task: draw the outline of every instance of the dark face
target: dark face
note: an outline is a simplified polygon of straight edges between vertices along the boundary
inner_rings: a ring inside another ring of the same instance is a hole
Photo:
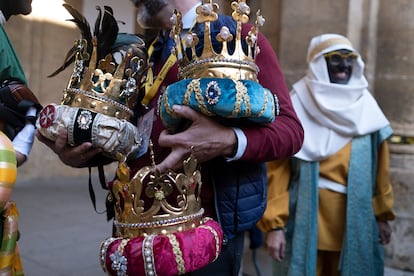
[[[346,84],[349,82],[352,72],[353,65],[355,61],[358,56],[357,54],[349,50],[341,49],[342,50],[337,50],[324,54],[325,59],[327,63],[327,67],[329,75],[330,81],[331,83]]]
[[[32,10],[32,5],[31,7],[32,0],[0,0],[0,7],[6,19],[8,19],[13,15],[18,15],[20,14],[25,15],[30,14]]]

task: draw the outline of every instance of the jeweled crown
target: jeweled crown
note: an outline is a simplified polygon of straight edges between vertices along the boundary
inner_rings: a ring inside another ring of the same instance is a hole
[[[123,55],[119,65],[117,66],[111,54],[108,54],[104,59],[97,61],[97,54],[96,39],[93,40],[93,51],[90,60],[86,52],[85,41],[81,39],[76,42],[78,50],[76,57],[74,69],[64,93],[61,104],[68,105],[72,107],[81,107],[92,111],[121,119],[129,120],[133,115],[133,111],[139,92],[139,86],[141,82],[141,72],[144,66],[146,60],[145,55],[142,49],[144,45],[131,45],[127,52],[123,53]],[[82,67],[86,62],[90,63],[88,67]]]
[[[72,107],[79,107],[116,118],[129,120],[133,115],[133,110],[139,96],[144,74],[147,67],[147,54],[144,41],[136,36],[120,46],[114,46],[118,37],[118,23],[113,16],[112,9],[106,6],[102,17],[101,10],[98,6],[99,14],[95,24],[94,35],[89,29],[89,25],[84,17],[68,4],[64,4],[65,8],[73,15],[74,19],[69,20],[76,23],[80,29],[83,37],[75,42],[67,57],[66,64],[72,60],[67,59],[70,55],[74,61],[73,71],[63,95],[61,103]],[[57,74],[59,70],[52,75]]]
[[[196,22],[204,24],[204,33],[201,42],[197,34],[190,31],[182,37],[182,14],[177,10],[171,18],[173,25],[171,35],[175,42],[175,52],[178,58],[180,66],[179,73],[179,79],[209,77],[230,78],[236,80],[244,79],[257,81],[257,76],[259,69],[255,62],[256,57],[259,52],[259,48],[257,44],[257,39],[260,27],[263,26],[265,19],[261,16],[260,9],[257,13],[257,19],[245,38],[242,38],[242,24],[249,22],[250,9],[245,0],[240,0],[232,2],[231,6],[233,10],[232,17],[236,24],[236,29],[235,34],[232,34],[228,26],[221,26],[220,32],[212,39],[211,24],[218,20],[218,13],[219,6],[211,0],[203,0],[201,4],[196,10],[197,15]],[[213,47],[213,41],[218,41],[222,45],[219,47]],[[199,47],[198,43],[203,44],[201,54],[196,52]]]
[[[192,229],[202,224],[202,216],[204,211],[201,207],[201,200],[199,196],[201,188],[201,176],[196,159],[192,155],[183,162],[183,173],[178,173],[171,171],[162,174],[155,169],[155,165],[143,167],[130,179],[130,168],[126,165],[124,156],[118,155],[119,163],[117,171],[117,178],[112,185],[112,194],[115,207],[115,218],[114,223],[116,227],[116,235],[129,238],[149,234],[168,234],[174,232],[179,232]]]

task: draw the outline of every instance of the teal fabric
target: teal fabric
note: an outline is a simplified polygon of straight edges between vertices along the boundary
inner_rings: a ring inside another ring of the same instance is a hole
[[[317,226],[318,196],[318,191],[317,186],[319,174],[319,163],[315,162],[310,162],[298,159],[294,159],[292,162],[293,175],[292,173],[290,196],[290,202],[293,209],[289,209],[290,217],[295,224],[288,225],[288,231],[293,234],[291,239],[292,243],[291,248],[292,253],[290,263],[289,275],[316,275],[316,270]]]
[[[19,80],[22,84],[27,85],[27,80],[24,73],[23,69],[16,54],[14,49],[3,27],[0,24],[0,55],[1,59],[0,66],[0,84],[7,80]]]
[[[392,134],[392,130],[389,126],[372,135],[359,137],[353,139],[351,150],[351,157],[348,179],[348,185],[347,210],[357,210],[354,212],[347,211],[347,223],[341,256],[341,275],[383,275],[383,249],[378,241],[379,236],[372,203],[372,198],[375,192],[377,155],[379,146],[381,142]],[[365,185],[368,183],[372,185]]]
[[[378,231],[372,204],[372,200],[375,190],[378,148],[382,142],[392,134],[392,128],[388,126],[372,134],[353,138],[351,149],[351,158],[348,178],[347,219],[340,264],[341,270],[341,275],[383,275],[384,271],[383,249],[378,240]],[[316,274],[317,245],[318,190],[317,183],[319,175],[319,162],[308,162],[294,158],[292,162],[292,172],[290,190],[290,215],[288,223],[286,236],[288,245],[285,260],[281,263],[274,262],[273,275],[307,275],[312,276]]]
[[[212,78],[203,78],[199,80],[201,89],[202,99],[196,97],[196,93],[192,91],[189,102],[189,106],[198,111],[210,116],[218,116],[224,118],[244,118],[253,123],[266,124],[274,121],[278,108],[278,103],[275,97],[269,90],[264,88],[258,82],[247,80],[240,80],[247,89],[248,98],[251,104],[246,104],[245,98],[241,101],[241,111],[235,115],[232,113],[235,108],[237,91],[234,81],[230,79]],[[183,123],[181,118],[177,118],[172,113],[167,111],[174,105],[182,105],[184,100],[184,95],[186,94],[188,85],[193,79],[185,79],[169,85],[161,97],[159,109],[161,118],[168,129],[177,129]],[[217,103],[209,105],[206,91],[210,82],[216,82],[222,94],[217,97]],[[205,106],[208,112],[203,111],[201,105]],[[247,114],[249,109],[251,114]]]

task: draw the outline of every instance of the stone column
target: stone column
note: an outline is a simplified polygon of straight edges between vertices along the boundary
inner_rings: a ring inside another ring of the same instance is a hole
[[[414,2],[409,0],[399,0],[391,1],[381,0],[379,8],[376,69],[375,85],[376,89],[375,95],[391,123],[394,130],[393,144],[390,145],[391,153],[391,174],[394,192],[396,220],[392,223],[393,235],[391,244],[386,247],[386,259],[388,265],[406,270],[414,271],[414,234],[412,230],[414,223],[414,206],[412,202],[414,195],[414,171],[414,89],[413,85],[414,73],[414,50],[412,46],[414,42],[414,23],[413,19],[414,9]]]
[[[310,39],[315,36],[324,33],[337,33],[346,35],[348,18],[348,1],[312,0],[284,0],[281,4],[280,40],[279,57],[281,65],[283,71],[289,88],[291,88],[291,85],[302,77],[305,73],[307,68],[306,57]]]

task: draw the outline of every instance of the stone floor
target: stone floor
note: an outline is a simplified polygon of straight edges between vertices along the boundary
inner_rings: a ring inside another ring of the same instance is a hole
[[[61,276],[91,276],[104,275],[99,265],[98,254],[100,242],[111,234],[111,224],[106,221],[105,214],[99,214],[95,212],[88,193],[88,179],[84,177],[67,177],[69,178],[41,180],[31,182],[25,181],[18,181],[11,199],[16,200],[20,215],[19,226],[21,234],[19,244],[26,276],[42,276],[46,275]],[[246,250],[243,266],[242,276],[266,276],[271,275],[271,261],[264,249],[259,249],[256,253],[256,258],[261,274],[256,273],[251,250]],[[93,178],[93,182],[96,194],[98,211],[104,211],[104,194],[97,179]],[[414,276],[414,273],[404,272],[387,268],[385,276]]]

